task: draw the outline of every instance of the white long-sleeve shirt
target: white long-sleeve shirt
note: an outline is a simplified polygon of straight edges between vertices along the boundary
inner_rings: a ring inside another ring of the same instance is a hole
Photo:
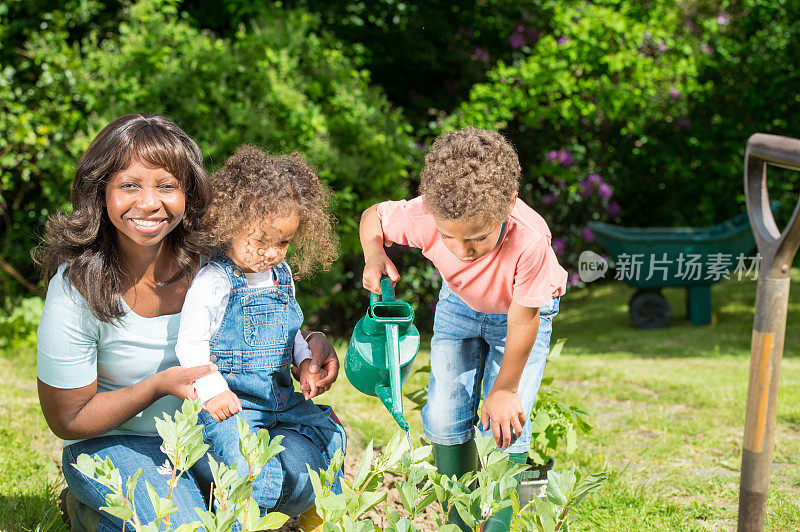
[[[230,292],[230,282],[223,267],[213,263],[209,263],[200,269],[188,289],[181,313],[179,333],[175,350],[182,367],[193,367],[209,363],[211,359],[210,350],[210,340],[219,329],[228,303]],[[195,381],[195,388],[199,398],[203,403],[219,394],[230,389],[221,373],[215,372]],[[249,287],[256,288],[274,285],[274,275],[272,269],[258,273],[245,273]],[[307,343],[298,330],[293,347],[293,356],[296,366],[312,356]]]

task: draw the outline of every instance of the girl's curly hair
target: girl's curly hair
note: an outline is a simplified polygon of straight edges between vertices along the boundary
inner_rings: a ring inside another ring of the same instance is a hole
[[[435,217],[443,219],[462,219],[496,222],[504,219],[508,215],[509,205],[519,187],[521,169],[515,148],[499,133],[469,126],[459,130],[447,132],[436,138],[429,153],[425,156],[425,163],[421,175],[420,193],[426,208]]]
[[[203,219],[203,224],[210,236],[212,246],[223,250],[229,247],[233,237],[260,220],[297,214],[299,218],[299,226],[292,241],[295,251],[289,259],[296,277],[301,278],[310,274],[317,266],[326,271],[337,257],[338,240],[334,232],[335,220],[331,212],[331,191],[318,177],[314,169],[298,151],[279,156],[271,155],[253,146],[244,145],[238,148],[235,154],[228,159],[223,166],[212,174],[213,195],[210,208]]]

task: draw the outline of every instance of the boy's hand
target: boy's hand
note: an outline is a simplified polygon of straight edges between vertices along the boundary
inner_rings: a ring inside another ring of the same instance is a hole
[[[481,418],[484,431],[491,425],[494,438],[497,445],[504,449],[511,445],[513,429],[514,439],[522,434],[522,428],[527,419],[523,411],[520,395],[516,392],[500,389],[491,392],[484,401],[481,411]]]
[[[206,401],[204,407],[209,413],[215,421],[220,422],[243,410],[241,404],[237,396],[233,392],[228,390],[221,393]]]
[[[326,369],[322,367],[315,373],[310,372],[309,367],[311,363],[312,359],[305,359],[300,364],[298,370],[299,374],[297,378],[300,384],[301,391],[306,400],[310,399],[323,393],[328,387],[316,385],[322,380],[328,375]]]
[[[365,257],[365,266],[362,278],[362,284],[368,291],[381,295],[380,283],[381,277],[385,275],[389,277],[394,285],[400,280],[400,275],[394,264],[382,249],[381,250]]]

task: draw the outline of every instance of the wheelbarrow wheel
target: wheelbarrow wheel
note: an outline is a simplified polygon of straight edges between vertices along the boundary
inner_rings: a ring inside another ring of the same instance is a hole
[[[629,313],[634,327],[641,329],[654,329],[668,327],[671,316],[671,310],[669,304],[660,292],[654,291],[638,290],[631,298],[629,302]]]

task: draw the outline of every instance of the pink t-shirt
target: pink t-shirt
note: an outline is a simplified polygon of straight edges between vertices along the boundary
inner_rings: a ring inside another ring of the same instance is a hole
[[[488,254],[473,262],[462,262],[444,244],[432,216],[425,208],[421,196],[408,201],[389,201],[380,203],[377,208],[385,240],[417,248],[435,265],[451,289],[474,311],[496,314],[507,314],[512,299],[522,306],[536,308],[543,306],[553,298],[565,294],[567,273],[559,264],[551,245],[551,234],[544,219],[518,198],[508,219],[500,242]]]

